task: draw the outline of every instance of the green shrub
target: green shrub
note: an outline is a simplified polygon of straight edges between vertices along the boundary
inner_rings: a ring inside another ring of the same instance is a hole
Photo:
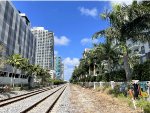
[[[102,81],[107,82],[109,82],[109,73],[105,73],[107,74],[102,75]]]
[[[144,111],[144,113],[150,113],[150,103],[146,105],[145,105],[143,109]]]
[[[105,82],[113,81],[120,82],[127,80],[126,79],[126,75],[124,70],[116,70],[118,71],[113,71],[110,73],[106,73],[103,75],[101,80]]]
[[[150,102],[147,101],[143,99],[139,99],[141,100],[137,101],[137,106],[143,108],[144,112],[145,113],[150,113]]]
[[[21,87],[15,87],[14,86],[13,91],[20,91],[21,89]]]
[[[100,82],[102,79],[102,75],[98,75],[97,77],[96,75],[96,82]]]
[[[27,86],[23,86],[19,89],[22,90],[28,90],[30,88]]]
[[[115,89],[110,89],[109,92],[109,94],[113,94],[116,98],[117,97],[122,94],[120,91],[120,87],[121,86],[117,85],[113,88]]]
[[[150,75],[149,77],[150,73],[150,60],[147,61],[142,64],[139,64],[135,66],[134,66],[132,75],[132,79],[137,79],[141,81],[150,81]]]
[[[91,76],[90,81],[91,82],[95,82],[96,80],[96,76]]]
[[[85,80],[86,82],[90,82],[91,76],[87,76]]]
[[[49,82],[54,84],[55,85],[63,84],[66,83],[62,80],[56,79],[49,79]],[[75,81],[75,83],[76,83],[76,82]]]

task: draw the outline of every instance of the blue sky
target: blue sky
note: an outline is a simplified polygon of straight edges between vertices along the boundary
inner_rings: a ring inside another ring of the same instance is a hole
[[[78,64],[83,52],[85,48],[89,48],[92,47],[92,42],[91,38],[93,34],[97,31],[107,28],[109,26],[108,22],[105,21],[100,19],[100,13],[104,12],[105,9],[110,9],[111,7],[110,2],[108,1],[102,1],[92,2],[88,1],[84,2],[79,1],[61,2],[51,1],[43,2],[45,1],[40,2],[32,1],[13,1],[13,3],[17,9],[26,14],[31,22],[31,26],[33,27],[38,26],[44,27],[44,28],[54,32],[55,36],[55,54],[62,57],[63,61],[65,65],[65,80],[69,80],[70,77],[73,70],[74,66]],[[99,41],[103,42],[104,40],[103,39],[99,40]]]

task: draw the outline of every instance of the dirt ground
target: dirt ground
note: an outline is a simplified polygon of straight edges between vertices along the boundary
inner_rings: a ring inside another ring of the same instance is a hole
[[[104,93],[101,93],[94,90],[85,88],[75,85],[71,85],[70,92],[71,90],[71,95],[70,99],[71,103],[71,113],[143,113],[139,110],[134,110],[134,109],[129,107],[127,103],[123,102],[116,98],[111,96]]]

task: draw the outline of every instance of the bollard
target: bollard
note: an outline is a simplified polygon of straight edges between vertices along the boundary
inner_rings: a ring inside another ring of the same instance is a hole
[[[150,94],[150,81],[148,81],[147,84],[147,89],[148,87],[147,92],[149,96]]]
[[[114,89],[115,83],[114,81],[110,81],[111,87],[113,89]]]
[[[96,83],[94,81],[94,89],[96,89],[95,86]]]

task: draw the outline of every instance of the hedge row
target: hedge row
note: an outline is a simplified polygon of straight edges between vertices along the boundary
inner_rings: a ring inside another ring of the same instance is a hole
[[[81,82],[93,82],[106,81],[104,82],[114,81],[119,82],[126,81],[126,79],[125,70],[120,70],[116,71],[112,71],[111,73],[106,73],[102,75],[94,76],[90,75],[92,76],[88,76],[83,78],[79,80],[75,80]],[[133,70],[132,71],[132,79],[136,79],[142,81],[150,81],[150,60],[147,61],[142,64],[141,64],[134,66]]]
[[[141,81],[150,81],[150,60],[147,61],[142,64],[141,64],[134,66],[133,73],[132,72],[132,77],[133,79],[137,79]]]
[[[125,77],[126,79],[125,75],[125,71],[124,70],[120,70],[118,71],[114,71],[110,73],[106,73],[102,75],[94,76],[88,76],[84,78],[83,77],[80,81],[79,79],[79,82],[96,82],[94,81],[98,82],[103,81],[107,82],[112,81],[121,81],[119,82],[124,81],[125,81]]]

